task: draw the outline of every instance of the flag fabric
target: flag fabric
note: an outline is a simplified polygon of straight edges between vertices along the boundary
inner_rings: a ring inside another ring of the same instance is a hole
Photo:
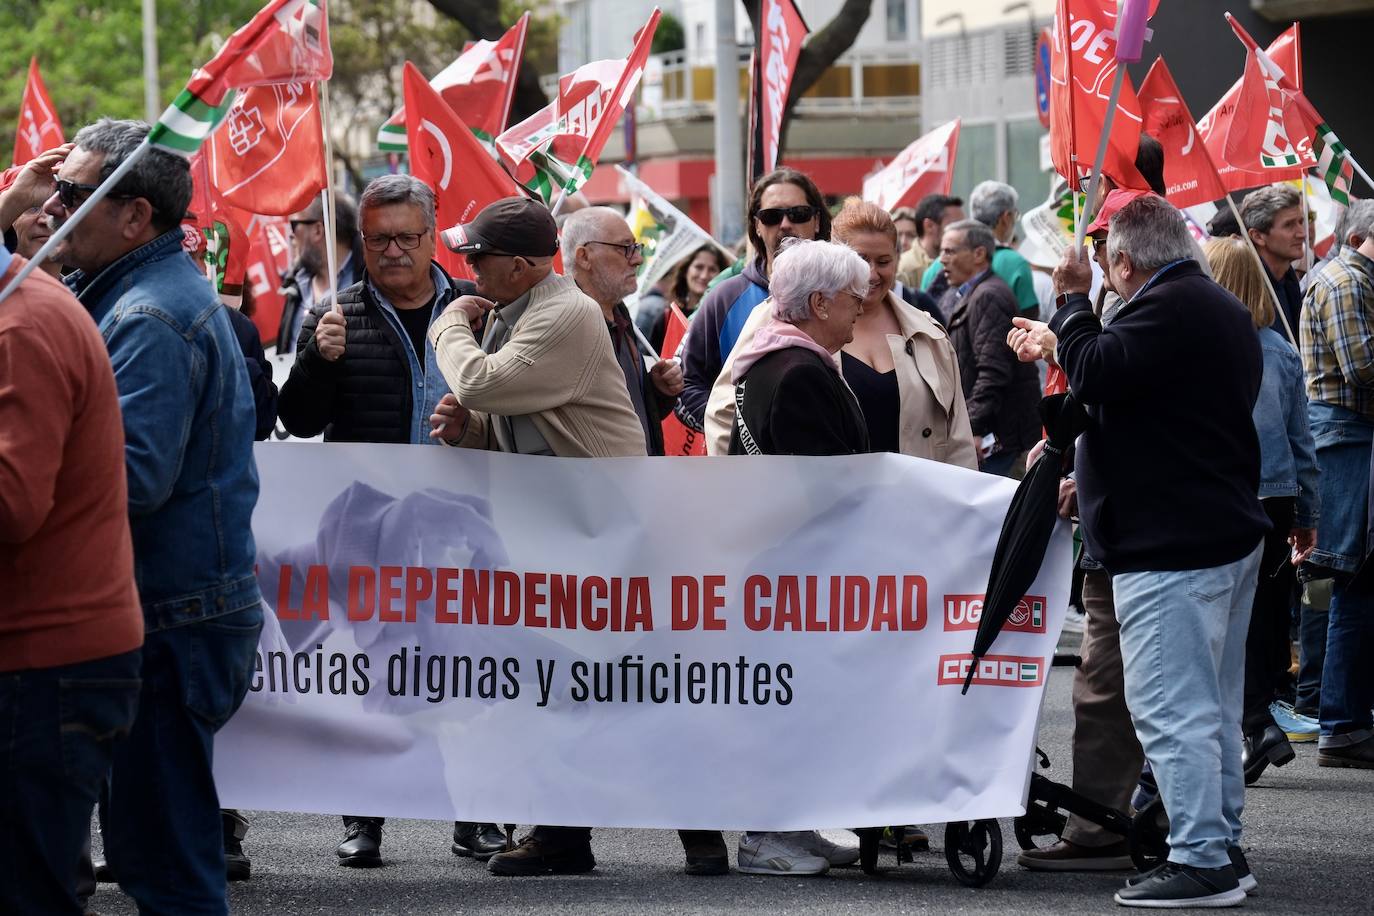
[[[1243,171],[1267,174],[1270,170],[1303,169],[1317,164],[1310,147],[1310,139],[1317,125],[1306,121],[1292,93],[1286,90],[1262,66],[1257,54],[1251,50],[1247,56],[1234,116],[1228,128],[1222,148],[1223,161]]]
[[[154,146],[186,157],[195,152],[229,114],[234,90],[274,83],[313,82],[328,79],[332,73],[332,56],[328,36],[326,0],[272,0],[246,25],[235,31],[211,60],[194,72],[189,82],[155,124],[147,139]]]
[[[483,207],[497,200],[521,194],[519,187],[483,147],[457,114],[445,104],[439,94],[412,63],[407,61],[404,67],[403,84],[405,105],[410,114],[407,118],[407,138],[412,174],[434,190],[436,197],[436,222],[441,229],[470,222]],[[451,252],[445,245],[437,244],[436,259],[451,275],[471,279],[471,274],[464,256]]]
[[[205,150],[199,150],[190,157],[193,191],[186,220],[182,220],[184,232],[189,221],[205,238],[204,255],[208,276],[212,277],[217,292],[230,297],[241,296],[248,254],[247,228],[253,216],[222,200],[210,177],[209,165]]]
[[[265,346],[271,346],[278,332],[285,301],[280,280],[290,266],[291,254],[289,242],[290,228],[286,218],[255,215],[249,230],[249,244],[244,283],[245,290],[251,290],[255,307],[251,317]]]
[[[629,222],[637,241],[644,245],[644,263],[640,272],[637,293],[641,295],[704,244],[713,244],[730,258],[734,256],[685,214],[622,166],[616,165],[623,186],[633,201]]]
[[[1107,116],[1111,91],[1119,63],[1115,57],[1116,0],[1058,0],[1051,44],[1050,84],[1051,151],[1056,172],[1076,186],[1090,173]],[[1126,76],[1118,101],[1102,171],[1119,186],[1143,190],[1149,188],[1134,165],[1142,122],[1139,105],[1131,79]],[[1153,15],[1159,0],[1150,0],[1148,14]]]
[[[27,80],[20,107],[13,165],[18,166],[26,164],[47,150],[61,145],[64,141],[63,128],[41,77],[36,56],[30,62]]]
[[[1313,151],[1317,159],[1317,170],[1327,187],[1332,200],[1342,206],[1350,206],[1349,192],[1353,177],[1353,168],[1345,155],[1345,148],[1326,124],[1318,124]]]
[[[706,455],[705,434],[684,425],[671,411],[662,423],[665,456],[684,456],[701,457]],[[666,327],[661,356],[665,359],[673,358],[678,352],[688,330],[688,318],[675,303],[669,303],[666,319]]]
[[[751,76],[749,116],[749,141],[747,186],[752,187],[758,178],[776,168],[781,158],[781,130],[783,116],[797,60],[809,31],[793,0],[762,0],[760,15],[761,29],[751,61]]]
[[[1158,140],[1164,148],[1164,178],[1167,200],[1180,210],[1217,200],[1227,193],[1204,144],[1199,141],[1199,134],[1190,112],[1164,60],[1161,56],[1155,61],[1141,85],[1138,94],[1143,123],[1143,131]]]
[[[208,146],[210,180],[223,200],[250,213],[285,217],[304,209],[326,184],[323,135],[315,83],[295,82],[252,87],[238,94],[226,118],[224,128],[213,135]]]
[[[863,198],[888,211],[905,206],[912,206],[926,195],[934,193],[949,194],[952,182],[954,163],[956,159],[961,119],[956,119],[921,137],[909,145],[886,167],[863,181]]]
[[[1239,168],[1227,161],[1225,154],[1226,141],[1236,115],[1237,103],[1242,89],[1243,79],[1238,79],[1214,106],[1197,122],[1198,132],[1216,168],[1227,191],[1236,191],[1281,180],[1296,180],[1304,170],[1301,166],[1297,167],[1254,172]],[[1301,86],[1301,65],[1300,34],[1298,25],[1294,25],[1273,40],[1265,52],[1285,72],[1292,74],[1295,85]]]
[[[506,126],[522,59],[530,13],[526,12],[498,41],[483,40],[476,42],[430,81],[431,86],[479,139],[490,146]],[[387,152],[407,152],[405,109],[402,105],[379,129],[377,141],[379,150]]]
[[[602,151],[626,106],[632,102],[633,94],[643,74],[661,12],[656,7],[645,26],[636,33],[633,49],[627,59],[593,61],[560,78],[557,96],[550,105],[498,136],[496,143],[498,155],[516,180],[550,205],[563,193],[573,193],[588,180]]]

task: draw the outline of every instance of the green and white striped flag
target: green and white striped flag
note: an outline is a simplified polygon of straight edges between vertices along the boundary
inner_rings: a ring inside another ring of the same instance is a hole
[[[1319,174],[1328,186],[1332,200],[1342,206],[1350,206],[1349,192],[1353,177],[1353,168],[1346,156],[1346,149],[1326,123],[1317,126],[1314,148],[1314,152],[1318,160],[1316,168]]]

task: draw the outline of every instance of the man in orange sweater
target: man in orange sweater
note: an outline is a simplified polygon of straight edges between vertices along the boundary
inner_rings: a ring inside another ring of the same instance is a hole
[[[57,279],[36,271],[0,307],[0,638],[0,808],[7,825],[0,832],[0,912],[82,913],[76,894],[77,865],[101,784],[110,768],[113,745],[130,730],[137,709],[143,618],[135,586],[127,502],[123,428],[111,362],[91,316]],[[0,246],[0,288],[18,272],[24,261]]]

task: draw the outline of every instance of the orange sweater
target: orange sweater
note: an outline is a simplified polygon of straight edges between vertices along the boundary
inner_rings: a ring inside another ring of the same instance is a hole
[[[0,671],[53,667],[111,656],[138,648],[144,639],[142,614],[133,577],[132,546],[128,522],[123,427],[114,377],[102,338],[90,316],[60,282],[40,271],[33,274],[0,307]],[[0,279],[2,289],[25,262],[16,256]]]

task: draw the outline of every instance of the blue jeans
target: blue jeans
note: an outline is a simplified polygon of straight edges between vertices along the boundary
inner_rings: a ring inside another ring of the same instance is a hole
[[[1371,460],[1371,443],[1374,439],[1374,423],[1353,411],[1326,402],[1312,401],[1308,409],[1320,472],[1322,508],[1318,523],[1318,542],[1308,561],[1312,566],[1326,567],[1337,572],[1354,573],[1364,559]]]
[[[142,657],[143,688],[139,696],[138,716],[128,740],[117,749],[112,767],[108,815],[104,828],[105,854],[123,890],[134,898],[144,916],[209,914],[221,916],[228,914],[220,806],[212,774],[213,736],[240,705],[249,685],[263,615],[260,605],[240,611],[146,634]]]
[[[1243,560],[1207,569],[1117,574],[1112,581],[1123,656],[1126,700],[1145,755],[1151,765],[1170,820],[1169,861],[1194,867],[1215,868],[1229,864],[1227,847],[1239,842],[1244,795],[1241,724],[1246,640],[1263,545],[1259,545]]]
[[[139,689],[139,652],[134,651],[101,659],[57,667],[0,673],[0,846],[0,913],[82,914],[76,893],[78,861],[89,832],[91,813],[109,768],[113,750],[133,725]]]
[[[1327,631],[1327,644],[1321,684],[1320,705],[1320,747],[1339,747],[1362,741],[1374,734],[1371,707],[1374,703],[1374,613],[1374,592],[1368,582],[1356,585],[1349,576],[1337,575],[1333,580]]]

